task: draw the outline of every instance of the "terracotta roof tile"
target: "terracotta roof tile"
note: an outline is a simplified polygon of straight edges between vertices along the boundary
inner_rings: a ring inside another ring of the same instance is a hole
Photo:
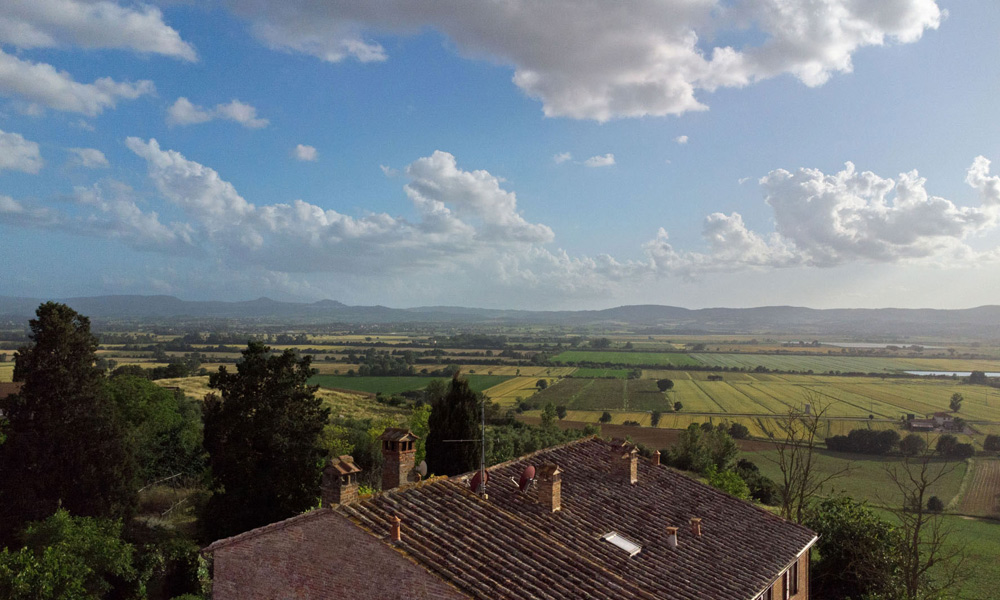
[[[610,460],[623,447],[594,438],[541,451],[488,469],[492,474],[487,501],[469,490],[469,474],[451,479],[439,479],[393,491],[336,509],[376,536],[388,536],[391,517],[402,519],[402,541],[396,545],[420,564],[476,598],[619,598],[750,599],[772,581],[816,538],[812,532],[666,468],[639,461],[639,483],[632,485],[613,476]],[[557,465],[562,473],[561,510],[552,514],[537,502],[537,488],[522,494],[510,478],[516,479],[528,464],[538,468],[547,463]],[[613,530],[643,547],[634,557],[601,538]],[[666,526],[679,526],[677,549],[671,549],[666,543]],[[701,518],[702,537],[695,537],[688,525],[692,517]]]
[[[415,441],[420,438],[407,429],[403,428],[387,428],[378,438],[379,440],[386,441]]]

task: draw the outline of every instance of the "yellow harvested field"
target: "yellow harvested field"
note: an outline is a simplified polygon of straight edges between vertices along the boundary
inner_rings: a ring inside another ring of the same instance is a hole
[[[496,365],[462,365],[462,373],[469,373],[470,369],[476,371],[476,374],[488,374],[508,376],[536,377],[536,380],[541,377],[552,378],[564,377],[573,373],[577,369],[574,367],[546,367],[526,366]]]
[[[6,362],[4,363],[0,363],[0,382],[12,382],[14,363],[12,362]]]
[[[354,394],[346,392],[330,390],[321,388],[315,394],[331,409],[331,416],[340,417],[365,418],[379,416],[398,417],[406,412],[398,408],[377,403],[364,394]],[[180,389],[187,397],[200,401],[204,399],[205,395],[212,391],[208,384],[209,376],[155,380],[156,384],[164,387]]]
[[[536,385],[539,377],[515,377],[483,391],[491,400],[502,406],[514,406],[518,397],[526,399],[533,395],[537,390]]]

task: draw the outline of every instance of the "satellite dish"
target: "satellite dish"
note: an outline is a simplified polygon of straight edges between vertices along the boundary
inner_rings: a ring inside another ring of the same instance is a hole
[[[421,461],[416,470],[421,477],[426,477],[428,470],[427,464],[425,460]]]
[[[521,492],[525,492],[528,486],[531,485],[534,480],[536,471],[534,466],[528,465],[523,471],[520,477],[518,484],[519,489]]]
[[[480,489],[482,483],[488,483],[489,477],[489,473],[485,471],[477,471],[476,473],[470,481],[470,486],[473,491],[478,493]],[[482,480],[482,477],[485,473],[485,481]]]

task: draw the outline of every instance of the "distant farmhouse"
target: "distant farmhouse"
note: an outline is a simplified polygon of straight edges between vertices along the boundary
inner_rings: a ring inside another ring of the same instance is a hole
[[[922,419],[909,418],[906,423],[909,429],[915,431],[929,431],[927,432],[951,430],[955,428],[954,416],[946,412],[936,412]]]
[[[330,461],[323,475],[323,508],[213,543],[203,552],[213,558],[215,600],[352,598],[357,599],[490,598],[605,599],[674,599],[803,600],[808,599],[809,549],[817,538],[813,532],[660,465],[658,453],[650,460],[640,459],[632,445],[589,438],[540,451],[487,469],[485,494],[477,494],[478,473],[419,481],[414,469],[413,433],[391,428],[383,436],[383,492],[367,498],[357,497],[357,468],[349,455]]]

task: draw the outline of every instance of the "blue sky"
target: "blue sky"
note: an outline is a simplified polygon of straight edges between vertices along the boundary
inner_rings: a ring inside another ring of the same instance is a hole
[[[258,297],[404,306],[436,304],[540,309],[589,308],[645,303],[687,306],[962,307],[1000,303],[1000,169],[990,165],[1000,159],[1000,5],[992,0],[860,2],[844,0],[638,0],[618,5],[596,0],[512,1],[392,0],[311,2],[307,0],[136,3],[106,0],[9,0],[0,7],[0,250],[5,258],[0,294],[39,297],[165,293],[188,299],[240,300]]]

